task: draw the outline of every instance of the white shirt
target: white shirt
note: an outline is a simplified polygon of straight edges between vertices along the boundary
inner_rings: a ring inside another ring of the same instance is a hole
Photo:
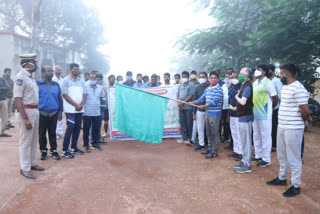
[[[63,79],[61,76],[59,80],[56,76],[55,74],[52,79],[52,81],[54,81],[58,83],[60,87],[61,87]]]
[[[270,81],[274,84],[277,94],[278,98],[278,103],[276,107],[273,109],[277,109],[279,108],[281,96],[282,84],[279,78],[275,77]]]
[[[228,86],[225,84],[222,85],[223,95],[223,104],[222,108],[223,110],[228,109],[228,98],[229,100],[228,91]]]
[[[302,84],[298,81],[296,79],[296,81],[289,85],[284,85],[282,88],[281,95],[282,93],[278,117],[279,118],[278,123],[279,127],[285,129],[304,129],[304,121],[302,117],[301,110],[299,106],[300,105],[308,104],[309,94]]]

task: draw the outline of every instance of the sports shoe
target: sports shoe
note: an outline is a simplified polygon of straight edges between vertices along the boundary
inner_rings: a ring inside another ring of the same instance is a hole
[[[75,149],[71,149],[71,151],[69,151],[73,154],[82,155],[85,153],[83,151],[77,148]]]
[[[241,162],[234,164],[231,166],[236,169],[241,168],[243,165],[243,163]]]
[[[262,161],[262,158],[251,158],[251,161]]]
[[[278,177],[270,181],[266,182],[267,185],[276,186],[286,186],[287,184],[287,180],[280,180]]]
[[[107,144],[106,140],[105,142],[103,138],[100,138],[98,141],[98,143],[105,144]]]
[[[210,153],[206,155],[206,158],[213,158],[219,155],[215,152],[214,151],[210,152]]]
[[[285,197],[293,197],[299,194],[300,194],[300,190],[299,186],[298,188],[296,188],[293,186],[290,187],[290,188],[285,191],[282,195]]]
[[[201,151],[205,149],[205,147],[200,145],[193,150],[197,151]]]
[[[90,152],[90,150],[89,145],[85,145],[87,146],[84,146],[84,150],[86,153]]]
[[[257,162],[257,166],[260,167],[266,167],[272,164],[270,162],[260,161],[258,164]]]
[[[180,139],[176,141],[179,143],[183,143],[183,141],[184,140]]]
[[[92,147],[98,150],[102,150],[101,146],[97,143],[96,144],[92,144]]]
[[[74,155],[69,151],[63,151],[61,154],[61,156],[69,159],[74,158]]]
[[[247,173],[252,172],[252,170],[251,166],[246,166],[244,165],[240,167],[241,168],[236,169],[236,173]]]
[[[6,127],[7,126],[10,128],[15,128],[15,126],[10,123],[7,123]]]
[[[43,160],[46,160],[47,158],[47,151],[46,150],[42,150],[41,153],[41,158],[39,159]]]
[[[228,157],[232,157],[236,158],[238,154],[234,153],[230,154],[229,153]]]
[[[201,152],[201,154],[204,154],[205,155],[210,153],[212,151],[210,149],[206,149],[206,150]]]
[[[185,141],[185,144],[190,146],[194,147],[194,143],[195,142],[191,141],[187,140],[189,141]]]
[[[54,151],[50,152],[49,156],[50,155],[53,159],[58,160],[60,159],[60,157],[57,151],[58,150],[52,150]]]
[[[107,133],[105,132],[103,136],[103,137],[107,137]]]

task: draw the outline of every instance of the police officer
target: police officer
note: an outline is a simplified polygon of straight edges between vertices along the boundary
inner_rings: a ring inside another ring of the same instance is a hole
[[[31,75],[36,71],[36,60],[37,54],[25,54],[20,56],[21,60],[21,64],[22,70],[15,76],[14,92],[14,96],[16,104],[18,111],[16,115],[16,119],[19,125],[20,129],[20,140],[19,144],[20,158],[20,174],[27,178],[31,179],[35,179],[35,177],[31,171],[31,170],[42,171],[45,169],[36,164],[36,158],[37,144],[39,124],[39,118],[38,101],[39,103],[38,87],[36,82]]]

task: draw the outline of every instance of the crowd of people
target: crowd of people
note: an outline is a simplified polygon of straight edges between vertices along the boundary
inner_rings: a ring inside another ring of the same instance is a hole
[[[270,185],[287,185],[286,179],[290,167],[292,172],[291,187],[282,195],[287,196],[294,196],[300,193],[300,189],[304,140],[303,135],[305,126],[308,122],[309,113],[308,102],[309,95],[303,83],[299,79],[299,67],[289,63],[280,66],[280,78],[276,77],[274,65],[260,64],[253,69],[245,67],[237,71],[229,68],[222,79],[220,70],[215,70],[209,73],[193,71],[185,71],[175,74],[173,84],[169,73],[163,74],[163,84],[159,75],[153,74],[150,78],[137,73],[135,81],[131,71],[127,71],[125,82],[122,76],[109,75],[105,85],[103,75],[96,71],[84,74],[85,82],[80,79],[79,65],[74,63],[70,64],[70,73],[62,79],[60,66],[51,67],[45,64],[41,69],[41,78],[36,82],[32,76],[37,67],[36,54],[21,55],[21,70],[16,76],[13,82],[10,77],[10,69],[5,69],[3,78],[0,78],[0,111],[2,123],[1,136],[10,137],[4,130],[14,127],[11,123],[12,117],[12,99],[14,98],[17,110],[16,120],[20,128],[20,141],[19,145],[20,155],[21,175],[31,179],[35,178],[31,170],[41,171],[45,169],[35,164],[38,141],[42,160],[46,160],[48,155],[47,140],[47,134],[50,146],[49,155],[56,160],[60,159],[57,148],[57,139],[63,138],[62,152],[61,156],[69,159],[77,155],[82,155],[92,149],[102,150],[101,144],[107,143],[104,139],[107,135],[109,115],[108,106],[108,88],[114,86],[115,82],[134,88],[140,88],[176,86],[182,139],[178,139],[178,143],[184,143],[193,147],[207,158],[213,158],[218,156],[219,142],[231,142],[225,149],[232,149],[233,153],[228,156],[240,161],[232,165],[236,173],[252,173],[252,162],[257,162],[257,167],[266,167],[271,165],[271,152],[276,150],[280,165],[279,176],[273,180],[266,183]],[[81,129],[83,129],[83,150],[79,149],[78,142]],[[66,129],[64,134],[62,127],[64,114],[66,123]],[[252,158],[252,144],[254,148],[254,154]],[[103,124],[104,134],[100,131]]]

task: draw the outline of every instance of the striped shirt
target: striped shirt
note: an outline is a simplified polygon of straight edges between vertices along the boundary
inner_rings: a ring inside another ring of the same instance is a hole
[[[217,84],[216,86],[206,88],[205,92],[204,93],[197,101],[199,103],[203,103],[204,101],[211,107],[206,108],[206,116],[221,116],[221,111],[223,95],[223,91],[220,85]]]
[[[304,121],[302,117],[301,111],[299,106],[301,105],[308,104],[309,93],[307,91],[304,87],[299,81],[296,81],[289,85],[285,85],[282,87],[281,96],[281,100],[279,110],[278,119],[279,127],[285,129],[304,129]]]

